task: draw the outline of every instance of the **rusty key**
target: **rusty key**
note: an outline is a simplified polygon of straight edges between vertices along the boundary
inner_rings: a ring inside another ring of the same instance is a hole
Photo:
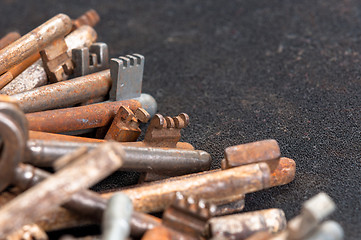
[[[121,106],[114,118],[110,126],[105,135],[104,139],[108,140],[112,140],[120,142],[131,142],[136,141],[139,136],[141,132],[139,126],[140,122],[145,123],[150,119],[150,115],[144,108],[139,108],[133,112],[132,110],[124,106]]]
[[[140,102],[135,100],[123,100],[125,101],[106,102],[83,106],[53,110],[26,114],[26,117],[29,123],[29,128],[30,130],[54,133],[59,133],[73,131],[83,129],[96,128],[106,126],[110,124],[121,106],[125,106],[134,111],[139,108],[142,107]]]
[[[0,50],[0,74],[4,73],[13,66],[21,62],[35,53],[43,49],[56,39],[64,36],[71,31],[72,25],[70,18],[64,14],[59,14],[32,31],[6,47]]]
[[[196,198],[201,198],[210,203],[223,203],[229,199],[239,195],[264,189],[270,187],[270,172],[267,164],[262,163],[258,164],[252,164],[245,166],[219,171],[213,171],[196,174],[187,175],[154,182],[120,191],[126,194],[132,199],[135,210],[146,212],[155,212],[164,210],[171,202],[176,192],[180,192],[184,195],[192,196]],[[108,198],[114,193],[106,193],[101,196]]]
[[[37,61],[16,77],[1,90],[0,89],[0,93],[5,94],[11,95],[22,92],[44,85],[48,82],[47,76],[41,59]],[[68,49],[71,49],[79,47],[87,47],[91,45],[96,39],[97,35],[95,31],[92,27],[88,26],[83,26],[66,36],[65,39]],[[24,65],[24,61],[13,68],[23,68],[24,66],[19,67],[17,66]],[[67,53],[71,55],[71,51]],[[8,71],[13,71],[12,69]]]
[[[78,214],[76,215],[62,208],[56,208],[55,210],[44,215],[36,223],[47,231],[56,230],[64,228],[79,226],[94,223],[100,223],[102,219],[103,213],[106,207],[107,201],[98,194],[88,190],[82,190],[82,191],[72,195],[70,200],[62,206]],[[46,172],[43,170],[35,168],[33,166],[25,164],[21,164],[16,168],[15,175],[15,182],[22,183],[18,186],[24,190],[34,186],[48,177],[50,177],[50,173]],[[139,212],[133,212],[131,220],[131,230],[132,236],[139,237],[147,230],[152,228],[160,224],[160,220],[158,218]],[[12,200],[7,197],[7,201]]]
[[[212,218],[208,222],[210,231],[212,237],[221,236],[233,239],[245,239],[255,233],[261,231],[267,231],[271,233],[277,233],[287,228],[287,223],[284,212],[280,209],[267,209],[258,211],[236,214]]]
[[[72,56],[69,52],[68,47],[65,40],[63,35],[55,40],[49,45],[43,49],[40,53],[46,73],[50,82],[57,82],[62,81],[67,79],[69,75],[73,73],[74,63],[73,65]],[[100,19],[98,15],[95,10],[90,10],[76,20],[72,22],[73,26],[73,30],[83,25],[95,26]]]
[[[122,164],[122,157],[123,153],[119,152],[119,149],[113,149],[112,143],[104,143],[98,148],[79,158],[74,162],[35,186],[20,195],[5,205],[0,210],[0,236],[3,237],[24,225],[35,221],[43,214],[50,210],[55,206],[62,204],[70,200],[72,195],[77,192],[91,186],[104,178],[119,168]],[[12,224],[8,224],[11,220]]]
[[[262,162],[267,163],[270,168],[271,172],[271,177],[272,181],[283,182],[286,184],[293,180],[294,175],[277,175],[278,170],[287,168],[291,171],[295,172],[296,168],[296,164],[292,159],[281,157],[280,149],[276,140],[270,139],[269,140],[265,140],[249,143],[229,147],[225,149],[225,159],[222,160],[222,169],[226,169],[237,166],[241,166],[246,165],[252,163],[257,163]],[[280,179],[281,176],[286,178]]]
[[[192,197],[186,197],[177,191],[176,198],[168,208],[164,211],[162,225],[154,228],[146,232],[146,233],[141,240],[163,239],[161,240],[170,239],[203,239],[209,237],[210,235],[209,229],[206,221],[214,214],[215,206],[204,201],[195,199]]]
[[[108,94],[113,81],[109,70],[106,70],[85,76],[44,86],[19,94],[13,95],[18,101],[22,110],[25,112],[33,112],[62,107],[66,107],[81,103],[87,100],[104,96]],[[156,102],[151,96],[144,94],[138,94],[141,96],[136,98],[138,101],[142,102],[143,106],[151,115],[155,113],[156,109]],[[124,91],[120,87],[114,91]],[[122,100],[128,99],[123,96]]]
[[[344,238],[344,233],[342,227],[337,222],[331,221],[327,221],[323,222],[323,220],[331,214],[336,208],[334,203],[328,195],[324,193],[319,193],[319,194],[308,200],[304,203],[301,212],[301,214],[293,218],[288,222],[287,229],[277,234],[273,234],[269,232],[261,232],[250,237],[246,240],[256,240],[260,239],[265,240],[327,240],[340,240]]]
[[[124,149],[125,153],[121,170],[128,170],[142,172],[150,172],[167,176],[173,176],[209,170],[211,161],[211,157],[207,152],[200,150],[174,149],[169,149],[145,147],[124,146],[122,143],[117,143],[118,146]],[[27,142],[27,153],[24,161],[30,163],[36,166],[45,167],[53,167],[57,159],[63,156],[73,152],[79,148],[84,147],[88,149],[93,149],[101,143],[82,143],[53,141],[31,140]]]

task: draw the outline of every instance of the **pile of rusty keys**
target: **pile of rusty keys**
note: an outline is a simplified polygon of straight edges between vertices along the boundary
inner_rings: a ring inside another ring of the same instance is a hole
[[[304,203],[301,214],[287,223],[284,212],[280,209],[268,209],[252,212],[240,213],[245,205],[245,194],[290,183],[294,178],[296,167],[294,160],[281,156],[279,145],[276,140],[265,140],[226,148],[220,169],[210,170],[211,158],[209,153],[195,149],[190,143],[180,142],[182,129],[189,125],[189,117],[185,112],[173,117],[157,114],[157,103],[152,96],[141,92],[145,57],[137,53],[110,59],[106,43],[96,43],[97,34],[92,27],[100,20],[96,11],[90,10],[76,20],[72,20],[64,14],[59,14],[22,37],[17,33],[10,33],[0,40],[0,134],[1,144],[0,173],[0,239],[48,239],[48,232],[96,224],[102,227],[101,236],[85,236],[83,239],[178,239],[275,239],[295,240],[306,239],[343,239],[343,229],[334,221],[321,222],[335,209],[335,205],[326,194],[322,193]],[[87,189],[116,171],[135,171],[141,173],[138,185],[115,189],[106,193],[98,193]],[[148,123],[143,141],[137,141],[141,133],[140,125]],[[164,212],[161,219],[150,214]],[[65,234],[61,239],[76,239]]]

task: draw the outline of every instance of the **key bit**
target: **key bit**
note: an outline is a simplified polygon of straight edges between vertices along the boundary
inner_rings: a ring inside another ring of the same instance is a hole
[[[186,113],[182,113],[175,117],[164,117],[160,114],[156,114],[152,119],[148,127],[145,135],[144,142],[150,146],[157,147],[166,147],[175,148],[181,137],[181,129],[187,127],[189,123],[189,117]]]
[[[210,233],[207,222],[214,214],[216,207],[215,205],[207,203],[203,200],[197,200],[192,197],[187,197],[183,196],[180,192],[177,192],[175,199],[169,207],[164,211],[162,225],[148,231],[142,239],[144,240],[157,239],[157,236],[162,235],[164,236],[160,239],[202,239],[210,236]]]
[[[210,217],[215,213],[216,206],[208,203],[203,200],[197,200],[192,197],[187,197],[183,196],[180,192],[177,192],[175,201],[166,209],[163,215],[163,225],[169,228],[182,233],[188,235],[198,238],[200,236],[205,237],[209,236],[209,229],[207,229],[207,222]]]
[[[150,119],[150,115],[144,108],[139,108],[134,112],[126,106],[121,106],[115,117],[104,138],[104,139],[109,140],[114,140],[120,142],[129,142],[136,141],[142,131],[139,127],[140,122],[145,123]]]
[[[72,50],[72,59],[75,65],[74,70],[74,76],[77,77],[87,75],[96,72],[104,70],[109,68],[109,57],[108,48],[107,44],[98,42],[100,43],[91,44],[90,48],[82,47],[84,48],[77,48]]]
[[[65,38],[59,38],[40,52],[41,57],[43,62],[44,68],[48,76],[50,82],[55,83],[61,81],[66,80],[73,70],[74,66],[70,56],[67,52],[68,48],[64,39]]]
[[[120,100],[130,99],[135,98],[139,98],[141,94],[144,66],[144,56],[137,54],[133,54],[131,55],[127,55],[124,57],[112,58],[110,62],[111,76],[113,82],[111,91],[110,92],[110,99],[119,101]]]

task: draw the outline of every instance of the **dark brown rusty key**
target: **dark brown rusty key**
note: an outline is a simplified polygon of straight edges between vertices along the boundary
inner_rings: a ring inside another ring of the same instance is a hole
[[[215,206],[209,204],[202,200],[198,200],[191,197],[184,197],[179,191],[176,195],[176,198],[170,206],[164,211],[162,225],[154,228],[146,232],[146,233],[142,239],[144,240],[163,239],[161,240],[182,239],[201,239],[209,237],[210,235],[209,229],[207,223],[208,220],[214,213]]]
[[[146,146],[168,148],[178,148],[193,149],[193,146],[191,144],[184,142],[179,142],[181,135],[181,130],[189,125],[189,116],[185,113],[181,113],[176,117],[172,117],[168,116],[164,117],[160,114],[157,114],[152,118],[145,134],[144,141],[142,142],[130,142],[126,144],[131,145],[138,145],[142,144]],[[145,173],[140,176],[139,183],[146,182],[154,181],[163,179],[168,176],[163,176],[152,173]]]
[[[237,166],[245,165],[247,164],[261,162],[265,162],[269,164],[271,168],[275,168],[271,166],[272,163],[276,165],[281,155],[279,146],[276,140],[270,139],[269,140],[265,140],[243,144],[229,147],[225,149],[225,159],[222,160],[222,169],[225,169]]]
[[[164,147],[175,148],[181,137],[180,130],[188,126],[189,122],[189,117],[186,113],[182,113],[175,117],[164,117],[160,114],[156,114],[152,119],[147,129],[144,140],[144,143],[149,146],[156,147]]]

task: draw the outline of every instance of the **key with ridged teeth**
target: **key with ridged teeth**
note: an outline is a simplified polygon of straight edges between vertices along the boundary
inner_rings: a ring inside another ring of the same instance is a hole
[[[109,57],[108,48],[107,44],[98,42],[93,44],[88,48],[87,47],[72,49],[72,59],[75,66],[73,75],[76,77],[82,76],[107,69],[109,66]]]
[[[143,73],[144,69],[144,56],[137,54],[130,55],[126,55],[126,57],[112,58],[110,62],[111,75],[113,80],[112,88],[110,92],[110,98],[113,100],[120,100],[127,99],[136,98],[140,97],[142,88]]]

